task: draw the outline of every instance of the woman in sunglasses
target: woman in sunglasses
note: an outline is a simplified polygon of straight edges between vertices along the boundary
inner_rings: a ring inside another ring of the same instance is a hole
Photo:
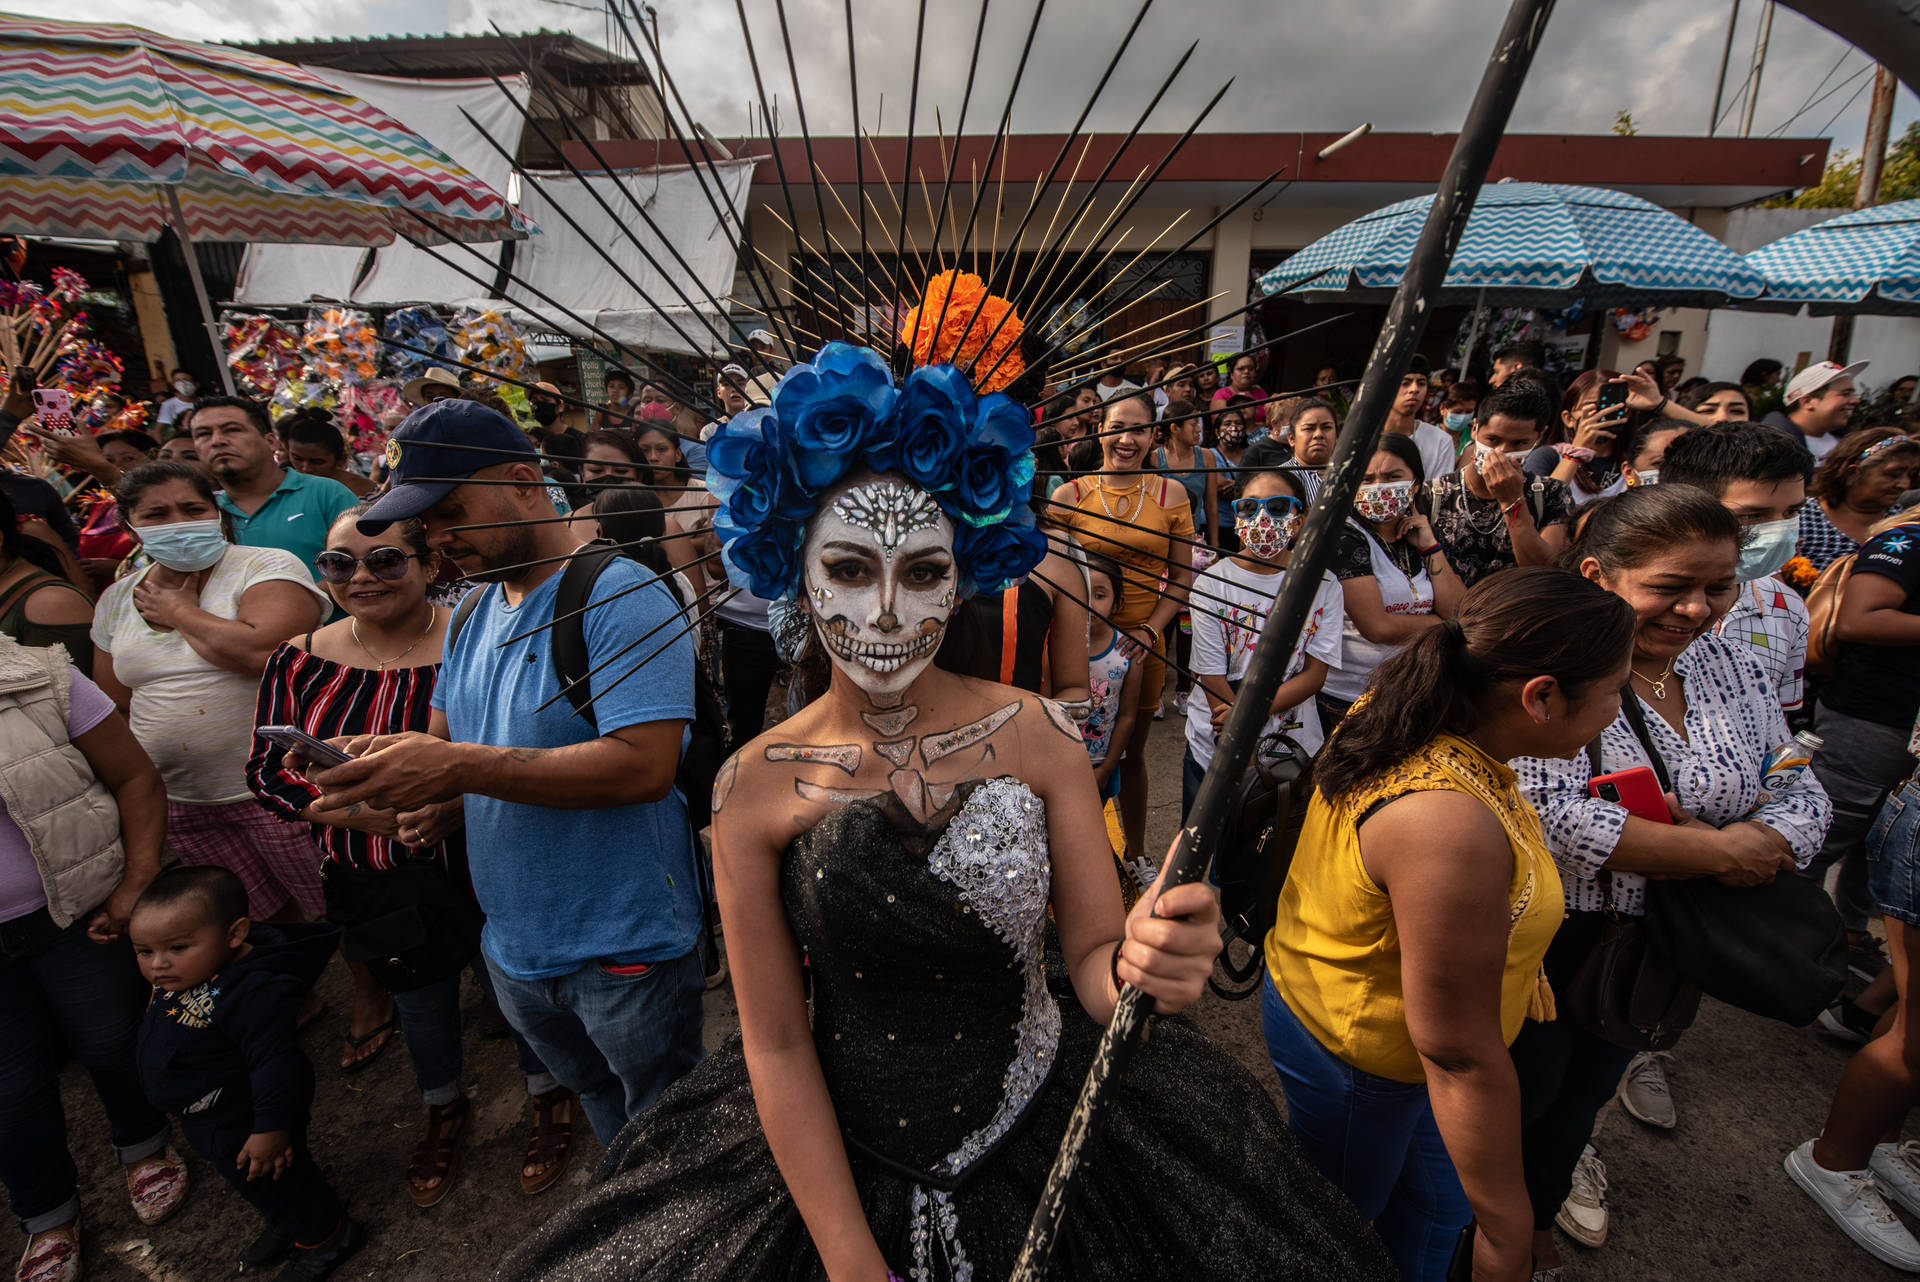
[[[1230,712],[1268,613],[1284,582],[1289,547],[1302,526],[1306,507],[1304,490],[1295,474],[1258,467],[1257,456],[1265,453],[1259,443],[1248,452],[1255,465],[1239,472],[1241,492],[1232,505],[1239,551],[1209,567],[1196,581],[1189,596],[1193,625],[1192,669],[1197,683],[1187,703],[1186,751],[1183,772],[1183,815],[1189,810],[1214,753],[1217,734]],[[1323,579],[1274,699],[1263,734],[1287,733],[1308,755],[1318,751],[1324,737],[1313,701],[1340,657],[1343,608],[1339,584],[1330,574]]]
[[[409,1192],[417,1204],[431,1207],[451,1189],[468,1123],[469,1105],[460,1086],[459,974],[477,958],[481,917],[466,874],[462,802],[457,799],[403,815],[362,806],[336,812],[317,805],[318,791],[287,760],[286,750],[256,731],[246,777],[259,804],[288,823],[308,823],[320,848],[327,917],[343,927],[347,955],[383,959],[354,967],[356,1005],[339,1067],[349,1073],[366,1066],[391,1039],[397,1014],[428,1114],[408,1169]],[[320,740],[427,730],[451,611],[427,598],[438,564],[418,521],[403,522],[376,536],[360,534],[355,523],[365,504],[341,512],[314,564],[322,583],[346,617],[287,641],[269,657],[258,693],[255,726],[293,726]],[[535,1124],[520,1176],[523,1189],[537,1193],[559,1177],[571,1139],[570,1097],[516,1033],[520,1067],[535,1105]],[[408,930],[389,936],[395,918],[407,921]],[[472,967],[484,991],[488,984],[484,966]]]
[[[1317,698],[1323,723],[1329,733],[1368,685],[1376,668],[1428,630],[1451,618],[1465,589],[1426,516],[1415,504],[1425,478],[1421,454],[1409,437],[1385,433],[1368,464],[1350,517],[1336,544],[1332,569],[1343,588],[1345,615],[1340,659]]]

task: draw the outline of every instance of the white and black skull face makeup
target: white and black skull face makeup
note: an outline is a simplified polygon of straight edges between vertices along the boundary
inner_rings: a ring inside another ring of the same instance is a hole
[[[803,555],[804,581],[819,636],[834,666],[864,691],[875,704],[885,706],[897,701],[932,661],[954,609],[958,580],[952,523],[928,493],[894,478],[869,478],[846,487],[825,503],[812,522]]]

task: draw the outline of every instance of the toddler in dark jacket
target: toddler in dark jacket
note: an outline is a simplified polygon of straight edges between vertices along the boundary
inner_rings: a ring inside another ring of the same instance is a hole
[[[144,1089],[155,1105],[179,1117],[185,1138],[267,1219],[267,1230],[248,1252],[249,1264],[288,1256],[276,1282],[326,1278],[366,1240],[363,1228],[349,1217],[308,1151],[306,1135],[314,1093],[314,1070],[297,1043],[297,1015],[334,948],[339,931],[323,923],[254,924],[248,920],[245,886],[231,872],[215,866],[177,866],[159,875],[135,904],[128,928],[137,960],[153,991],[138,1037],[136,1057]]]

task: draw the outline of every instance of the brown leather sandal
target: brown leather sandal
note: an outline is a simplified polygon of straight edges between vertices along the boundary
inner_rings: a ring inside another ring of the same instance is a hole
[[[447,1104],[429,1107],[424,1132],[410,1159],[408,1171],[408,1188],[413,1201],[422,1208],[434,1206],[445,1197],[453,1185],[470,1115],[470,1102],[463,1096]]]
[[[563,1087],[534,1097],[534,1125],[527,1144],[520,1180],[523,1191],[530,1195],[541,1193],[558,1181],[566,1166],[572,1142],[572,1092]],[[567,1112],[564,1118],[556,1116],[563,1108]],[[528,1174],[528,1168],[535,1168],[535,1174]]]

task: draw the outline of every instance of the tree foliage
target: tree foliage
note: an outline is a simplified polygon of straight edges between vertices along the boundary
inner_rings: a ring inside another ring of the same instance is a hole
[[[1834,209],[1852,208],[1858,187],[1861,165],[1860,155],[1842,148],[1831,156],[1819,184],[1804,190],[1794,197],[1781,197],[1764,203],[1771,207]],[[1877,204],[1920,198],[1920,121],[1916,121],[1890,143],[1886,157]]]

